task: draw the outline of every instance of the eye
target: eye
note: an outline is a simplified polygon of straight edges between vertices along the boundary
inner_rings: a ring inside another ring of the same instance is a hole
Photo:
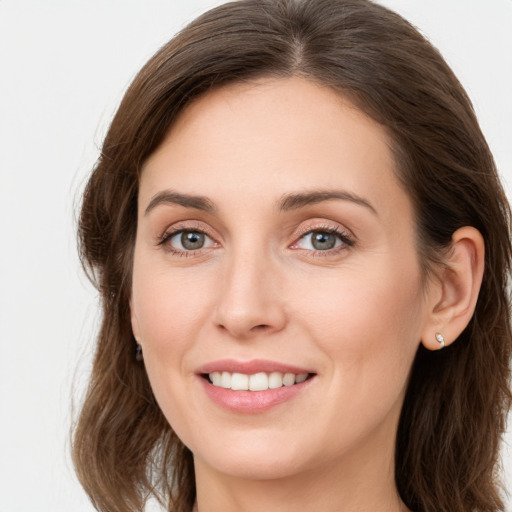
[[[294,244],[293,248],[315,251],[327,251],[339,248],[343,246],[349,246],[353,245],[351,240],[344,234],[335,229],[321,229],[310,231],[301,236],[298,241]]]
[[[193,251],[203,249],[214,245],[214,241],[207,235],[201,231],[193,230],[180,230],[180,231],[172,233],[166,236],[162,242],[168,244],[173,249],[179,251]]]

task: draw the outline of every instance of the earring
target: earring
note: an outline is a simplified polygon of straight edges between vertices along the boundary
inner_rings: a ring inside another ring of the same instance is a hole
[[[143,360],[143,358],[142,347],[139,342],[139,338],[135,337],[134,336],[135,350],[135,358],[137,362],[139,362]]]
[[[444,336],[440,333],[436,333],[435,336],[436,339],[440,345],[439,351],[445,347],[445,341]]]
[[[135,360],[139,362],[143,360],[142,348],[140,344],[137,343],[136,345],[136,349]]]

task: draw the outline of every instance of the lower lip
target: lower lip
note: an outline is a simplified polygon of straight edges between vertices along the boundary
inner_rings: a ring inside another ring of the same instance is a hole
[[[305,390],[313,379],[312,377],[301,383],[263,391],[233,391],[233,390],[215,386],[202,377],[199,377],[202,382],[203,387],[208,397],[218,405],[231,411],[248,414],[252,414],[264,412],[280,404],[288,401]]]

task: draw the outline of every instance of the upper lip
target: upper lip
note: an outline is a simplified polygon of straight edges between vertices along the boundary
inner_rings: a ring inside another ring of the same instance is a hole
[[[262,372],[268,373],[275,372],[300,374],[307,373],[314,373],[310,369],[289,364],[275,361],[260,359],[255,359],[246,361],[242,361],[233,359],[223,359],[207,363],[196,369],[196,374],[207,374],[215,372],[222,372],[239,373],[251,375]]]

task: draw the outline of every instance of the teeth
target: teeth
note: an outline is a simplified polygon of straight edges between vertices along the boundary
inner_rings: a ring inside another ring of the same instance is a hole
[[[283,378],[283,384],[286,386],[291,386],[295,384],[295,375],[291,373],[286,373]]]
[[[249,388],[249,376],[245,374],[237,373],[233,373],[231,379],[231,389],[234,390],[248,390]]]
[[[221,387],[228,389],[237,390],[264,391],[268,389],[275,389],[284,386],[291,386],[305,381],[308,377],[308,373],[295,374],[289,373],[273,372],[269,374],[262,372],[250,375],[239,373],[225,372],[213,372],[209,374],[210,380],[214,386]]]
[[[307,373],[301,373],[303,374],[298,374],[295,378],[295,383],[299,383],[303,382],[307,379],[308,375]]]
[[[283,376],[281,373],[277,372],[272,372],[269,376],[269,386],[267,386],[271,389],[275,389],[283,386]]]
[[[219,372],[214,372],[209,374],[210,379],[215,386],[217,386],[221,387],[222,377],[221,373]]]
[[[231,374],[228,372],[222,372],[221,377],[220,385],[221,387],[230,389],[231,387]]]
[[[258,391],[267,390],[269,386],[268,387],[269,380],[267,374],[262,372],[262,373],[253,374],[249,378],[249,390],[254,391]]]

